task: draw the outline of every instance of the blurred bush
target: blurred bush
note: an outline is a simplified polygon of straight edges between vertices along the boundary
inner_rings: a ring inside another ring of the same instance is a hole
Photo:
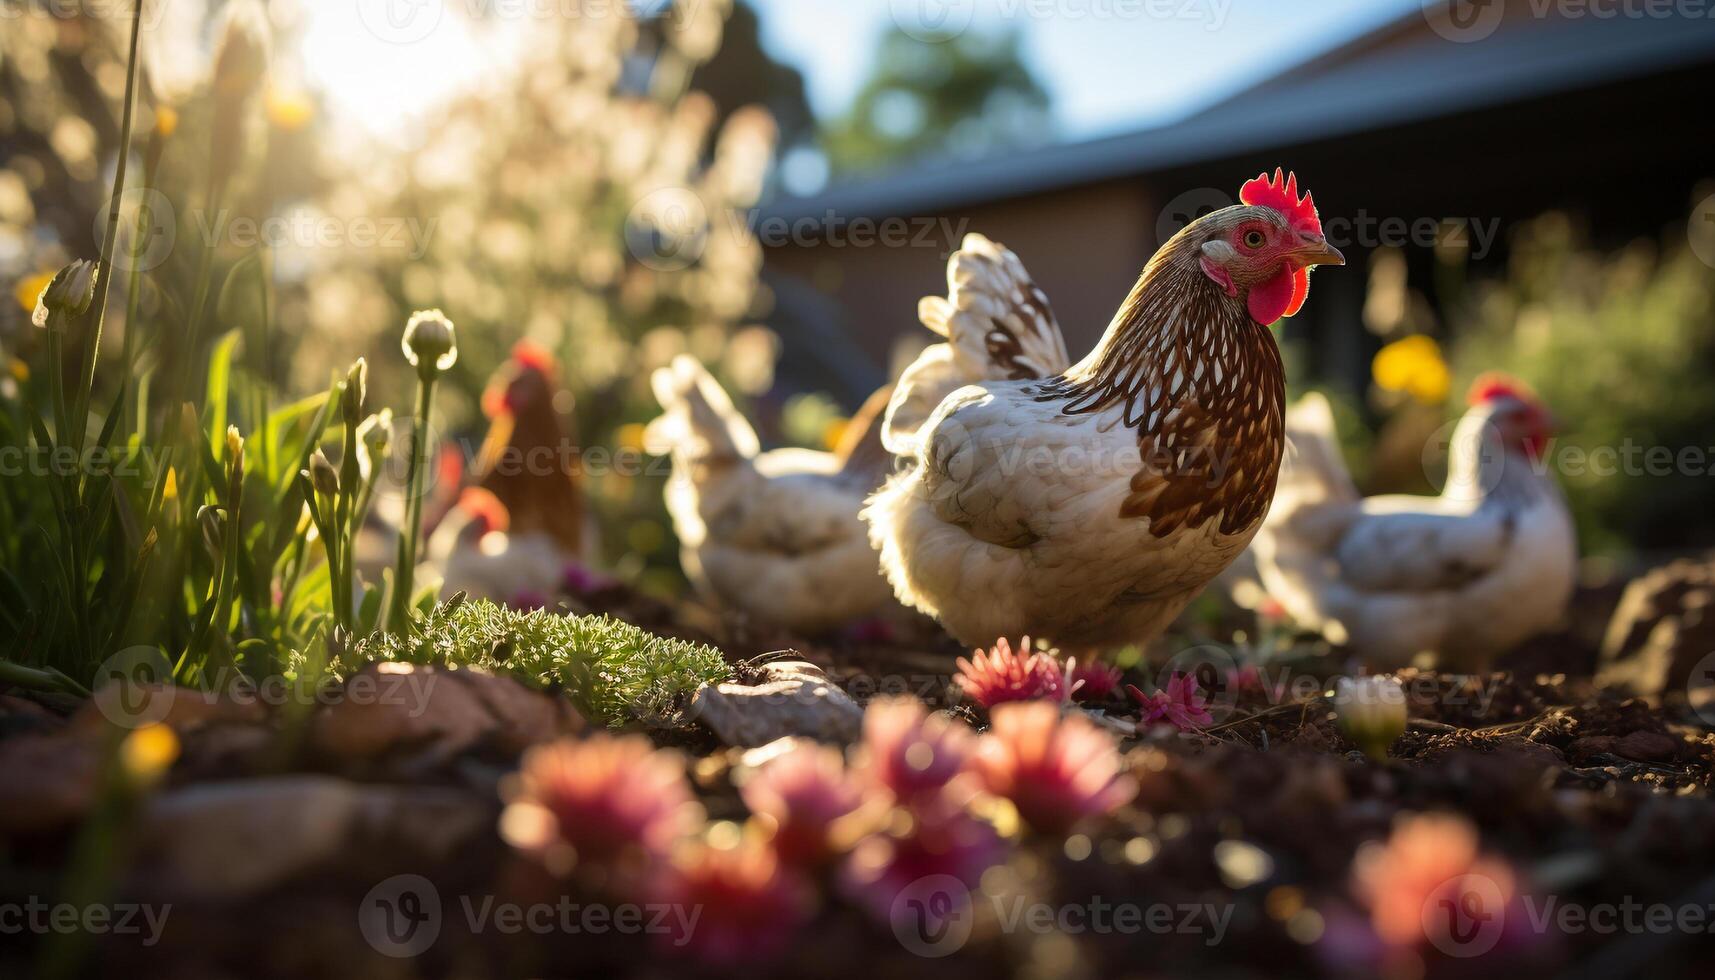
[[[762,257],[745,218],[763,188],[777,135],[771,116],[759,107],[736,109],[717,131],[715,102],[687,86],[695,68],[716,52],[730,1],[685,0],[651,26],[648,45],[640,46],[639,24],[625,16],[546,18],[534,23],[512,75],[449,105],[425,125],[410,151],[385,159],[347,158],[318,202],[335,217],[424,218],[422,249],[317,250],[298,295],[283,302],[283,318],[302,324],[307,342],[292,367],[294,385],[314,384],[366,344],[375,363],[398,369],[397,358],[382,358],[404,310],[438,306],[456,317],[464,350],[451,381],[465,393],[444,403],[453,430],[480,426],[474,396],[517,339],[528,338],[558,355],[582,445],[616,446],[636,439],[637,425],[656,414],[648,374],[684,351],[699,357],[739,395],[755,395],[771,387],[777,344],[754,320],[767,309],[758,281]],[[659,481],[621,472],[590,473],[591,499],[615,533],[604,535],[623,574],[642,571],[641,559],[670,570],[667,535],[634,526],[641,522],[664,526]],[[635,555],[637,542],[653,543],[653,554]]]
[[[1715,363],[1715,272],[1689,246],[1684,223],[1669,229],[1660,242],[1638,241],[1610,255],[1592,251],[1578,226],[1564,214],[1551,213],[1515,229],[1508,275],[1504,281],[1479,284],[1451,320],[1457,342],[1452,360],[1462,386],[1483,371],[1497,368],[1516,374],[1535,387],[1564,426],[1550,456],[1575,511],[1585,551],[1612,554],[1636,548],[1680,548],[1715,540],[1715,393],[1708,376]],[[1600,461],[1615,456],[1612,472]]]

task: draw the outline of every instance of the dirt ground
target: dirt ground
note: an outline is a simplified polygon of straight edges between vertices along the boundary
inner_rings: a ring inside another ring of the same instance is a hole
[[[1206,676],[1216,720],[1205,732],[1124,731],[1137,712],[1123,700],[1095,707],[1120,720],[1126,762],[1142,789],[1136,801],[1095,829],[1064,842],[1025,838],[983,882],[970,934],[951,950],[919,948],[824,888],[792,947],[737,971],[748,976],[1390,976],[1607,975],[1705,976],[1714,947],[1706,930],[1524,928],[1481,957],[1375,948],[1352,888],[1353,857],[1365,843],[1385,840],[1401,813],[1458,813],[1480,832],[1483,850],[1513,870],[1521,897],[1584,909],[1642,907],[1715,909],[1715,733],[1679,691],[1648,700],[1595,688],[1593,650],[1570,635],[1539,640],[1484,677],[1402,671],[1412,723],[1384,760],[1366,759],[1341,733],[1323,687],[1347,666],[1334,652],[1298,637],[1243,681]],[[184,728],[179,759],[149,800],[100,801],[101,746],[76,702],[13,691],[0,704],[0,752],[7,761],[0,903],[90,895],[171,907],[171,925],[151,945],[132,935],[23,934],[0,959],[3,975],[110,973],[183,976],[672,976],[700,968],[642,936],[512,933],[471,924],[486,897],[521,903],[567,901],[567,885],[511,852],[496,832],[502,780],[516,764],[521,740],[485,730],[451,748],[433,738],[355,757],[298,737],[280,713],[206,717]],[[608,612],[660,633],[716,642],[748,677],[769,657],[814,661],[860,703],[879,693],[906,692],[948,706],[957,647],[938,636],[856,635],[814,642],[724,620],[697,606],[677,607],[614,589],[578,600],[578,611]],[[422,875],[442,898],[440,935],[410,959],[381,955],[353,912],[396,875]],[[691,720],[647,730],[659,744],[687,751],[690,775],[712,820],[743,820],[746,811],[727,776],[743,757]],[[1061,920],[1044,929],[1019,927],[1017,909],[1099,909],[1107,904],[1170,910],[1155,927],[1123,928]],[[160,812],[160,801],[215,786],[237,794],[225,803]],[[1126,680],[1151,681],[1157,668],[1137,665]],[[978,709],[954,707],[976,726],[986,722]],[[306,784],[320,804],[297,806]]]

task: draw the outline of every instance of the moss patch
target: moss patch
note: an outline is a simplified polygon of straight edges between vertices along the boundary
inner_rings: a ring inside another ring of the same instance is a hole
[[[660,637],[610,617],[565,616],[541,611],[517,612],[482,599],[438,606],[408,640],[380,633],[361,641],[345,658],[353,665],[380,660],[476,667],[510,675],[535,686],[561,689],[590,720],[613,727],[635,720],[656,721],[669,717],[701,683],[725,681],[732,676],[732,668],[713,647]]]

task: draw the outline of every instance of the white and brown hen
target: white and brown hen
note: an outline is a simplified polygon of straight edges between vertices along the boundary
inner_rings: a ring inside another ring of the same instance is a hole
[[[1176,235],[1150,261],[1094,351],[1070,367],[1046,300],[1011,253],[986,254],[981,242],[953,257],[949,299],[924,303],[924,320],[949,340],[930,349],[900,380],[883,434],[889,449],[906,457],[907,467],[874,496],[864,514],[899,599],[937,618],[961,642],[980,646],[1025,633],[1073,646],[1149,641],[1249,544],[1272,499],[1282,446],[1285,378],[1269,324],[1299,311],[1307,295],[1310,266],[1344,261],[1323,237],[1313,202],[1278,172],[1245,183],[1239,204],[1199,218]]]
[[[1294,404],[1286,420],[1290,443],[1274,506],[1252,547],[1261,586],[1298,622],[1353,650],[1371,666],[1383,670],[1409,665],[1419,654],[1435,654],[1442,667],[1466,670],[1485,669],[1495,655],[1556,624],[1563,617],[1575,583],[1577,548],[1572,520],[1559,487],[1538,461],[1548,438],[1549,416],[1534,396],[1517,381],[1490,374],[1472,386],[1468,410],[1452,431],[1445,488],[1439,497],[1395,495],[1360,498],[1340,455],[1328,401],[1313,392]]]

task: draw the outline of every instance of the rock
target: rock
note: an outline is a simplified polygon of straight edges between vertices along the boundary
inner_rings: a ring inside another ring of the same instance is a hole
[[[1576,739],[1569,744],[1567,754],[1575,765],[1586,765],[1594,756],[1615,754],[1618,740],[1615,736],[1588,736]]]
[[[521,752],[529,746],[584,729],[584,721],[564,698],[533,690],[508,677],[497,676],[474,670],[465,669],[450,673],[452,681],[463,685],[481,701],[499,725],[489,734],[504,751]]]
[[[1597,675],[1598,684],[1627,688],[1635,694],[1654,696],[1675,689],[1715,685],[1715,677],[1692,677],[1701,662],[1715,656],[1715,559],[1696,560],[1684,559],[1664,565],[1644,574],[1629,584],[1610,622],[1603,644]],[[1703,665],[1715,667],[1715,660]]]
[[[101,755],[98,743],[69,734],[38,735],[28,734],[0,740],[0,825],[0,837],[38,833],[55,829],[81,820],[92,805],[100,786]]]
[[[25,733],[45,733],[57,731],[64,727],[66,720],[35,701],[11,695],[0,695],[0,737]]]
[[[441,788],[406,788],[358,784],[322,776],[301,775],[191,786],[152,799],[140,817],[140,857],[148,871],[178,890],[204,898],[236,898],[256,894],[317,866],[372,847],[400,848],[433,859],[445,858],[493,822],[492,808],[465,794]]]
[[[1677,757],[1680,742],[1671,736],[1661,733],[1645,731],[1636,731],[1619,738],[1616,742],[1614,750],[1616,754],[1629,759],[1645,762],[1663,762],[1670,761]]]
[[[319,710],[312,725],[312,743],[325,754],[366,761],[396,750],[421,749],[438,758],[449,758],[482,743],[510,752],[582,729],[582,721],[563,699],[528,689],[514,680],[469,669],[454,670],[400,663],[382,662],[368,665],[347,680],[340,699]]]
[[[762,666],[763,682],[753,686],[730,683],[700,686],[690,704],[690,716],[710,728],[724,744],[745,748],[760,747],[785,736],[802,736],[825,742],[845,744],[858,740],[864,711],[819,668],[804,661],[779,661]]]
[[[253,694],[226,695],[163,683],[112,683],[101,686],[71,719],[72,728],[84,732],[98,732],[114,725],[129,729],[139,728],[152,723],[165,723],[181,734],[215,724],[258,724],[267,720],[267,709]]]

